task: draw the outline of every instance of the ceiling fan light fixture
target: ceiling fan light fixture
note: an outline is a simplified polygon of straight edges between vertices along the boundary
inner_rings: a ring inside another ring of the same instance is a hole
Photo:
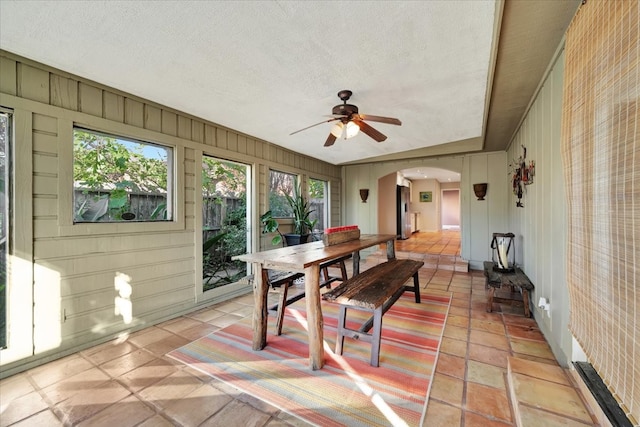
[[[344,126],[342,122],[338,122],[332,126],[330,133],[337,138],[340,138],[342,134]]]
[[[351,121],[349,121],[346,125],[345,139],[349,139],[356,136],[359,132],[360,128],[357,124]]]
[[[333,145],[338,138],[351,139],[361,132],[378,142],[382,142],[386,140],[386,136],[368,124],[367,121],[379,122],[387,124],[400,125],[402,124],[400,120],[396,118],[360,114],[357,106],[347,103],[353,93],[349,90],[343,90],[338,93],[338,97],[344,102],[333,107],[332,112],[333,118],[311,125],[291,133],[292,135],[327,122],[334,122],[330,130],[329,135],[326,140],[324,146],[329,147]]]

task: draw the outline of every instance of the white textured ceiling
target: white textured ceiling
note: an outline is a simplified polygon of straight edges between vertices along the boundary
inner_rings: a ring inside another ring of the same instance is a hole
[[[132,1],[128,2],[0,1],[0,48],[171,107],[292,150],[336,164],[481,137],[485,122],[496,20],[501,4],[492,0],[434,1],[218,1]],[[349,140],[338,140],[332,148],[322,147],[331,125],[326,123],[290,137],[289,133],[327,118],[333,106],[340,103],[336,93],[345,88],[355,92],[350,101],[359,107],[361,113],[400,118],[402,127],[372,122],[368,123],[389,137],[380,144],[363,134]]]
[[[506,149],[533,97],[581,0],[448,0],[400,1],[26,1],[0,0],[0,48],[94,81],[182,111],[263,140],[335,164],[391,160]],[[325,123],[290,137],[290,133],[328,118],[333,106],[340,103],[336,93],[347,88],[355,93],[349,102],[360,107],[360,113],[399,118],[403,124],[399,126],[370,122],[372,126],[389,137],[380,144],[363,134],[323,148],[331,124]]]

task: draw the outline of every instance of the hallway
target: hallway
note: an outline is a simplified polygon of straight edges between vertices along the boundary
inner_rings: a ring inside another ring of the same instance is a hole
[[[167,352],[252,314],[253,295],[246,295],[136,332],[122,338],[96,346],[0,381],[1,425],[8,426],[274,426],[305,425],[278,409],[166,357]],[[467,271],[465,261],[460,259],[460,233],[451,230],[440,233],[416,233],[409,240],[396,242],[396,256],[426,260],[419,274],[422,288],[434,292],[451,292],[453,296],[428,405],[426,426],[497,427],[515,426],[516,411],[509,397],[511,386],[507,380],[509,358],[514,356],[521,360],[518,371],[535,383],[539,402],[527,402],[518,410],[524,426],[545,425],[595,425],[578,397],[578,405],[568,405],[558,397],[558,389],[575,390],[565,370],[559,368],[550,349],[533,319],[524,318],[521,305],[495,306],[494,312],[486,313],[485,279],[482,271]],[[367,257],[365,263],[370,265],[384,260],[386,255],[379,251]],[[531,366],[528,362],[542,362],[547,369]],[[546,375],[546,383],[536,379],[541,373]],[[569,396],[574,399],[578,396],[576,391]]]

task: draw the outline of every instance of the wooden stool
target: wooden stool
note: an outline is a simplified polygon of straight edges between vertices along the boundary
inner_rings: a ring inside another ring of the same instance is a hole
[[[494,299],[495,288],[500,289],[504,285],[510,286],[513,291],[514,286],[522,295],[525,317],[531,317],[529,302],[529,292],[534,289],[534,285],[524,273],[521,269],[516,267],[514,272],[501,272],[493,269],[493,262],[489,261],[484,261],[484,274],[486,278],[486,285],[489,289],[486,312],[492,312],[492,306]],[[496,297],[495,299],[503,300]]]

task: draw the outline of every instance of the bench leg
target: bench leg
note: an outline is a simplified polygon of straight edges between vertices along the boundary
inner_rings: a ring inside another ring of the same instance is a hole
[[[524,311],[525,317],[529,318],[531,316],[529,304],[529,292],[527,289],[521,288],[523,299]]]
[[[374,310],[374,317],[372,337],[371,344],[371,360],[370,362],[371,366],[378,367],[379,365],[379,357],[381,341],[382,314],[382,305]]]
[[[359,251],[355,251],[354,253],[353,251],[353,260],[352,258],[353,266],[353,276],[355,276],[359,274],[360,266],[360,253]]]
[[[491,286],[490,285],[489,293],[487,301],[487,306],[486,311],[488,312],[492,312],[492,307],[495,289],[495,287]]]
[[[279,302],[278,304],[276,326],[276,335],[281,336],[283,323],[285,308],[287,304],[288,289],[290,282],[288,281],[281,285]]]
[[[344,337],[345,328],[346,324],[346,312],[347,308],[343,305],[340,305],[340,309],[339,314],[337,329],[336,345],[335,350],[336,355],[342,355],[343,351]]]
[[[420,303],[420,292],[419,281],[418,272],[416,272],[413,277],[414,283],[415,302],[418,303]]]

